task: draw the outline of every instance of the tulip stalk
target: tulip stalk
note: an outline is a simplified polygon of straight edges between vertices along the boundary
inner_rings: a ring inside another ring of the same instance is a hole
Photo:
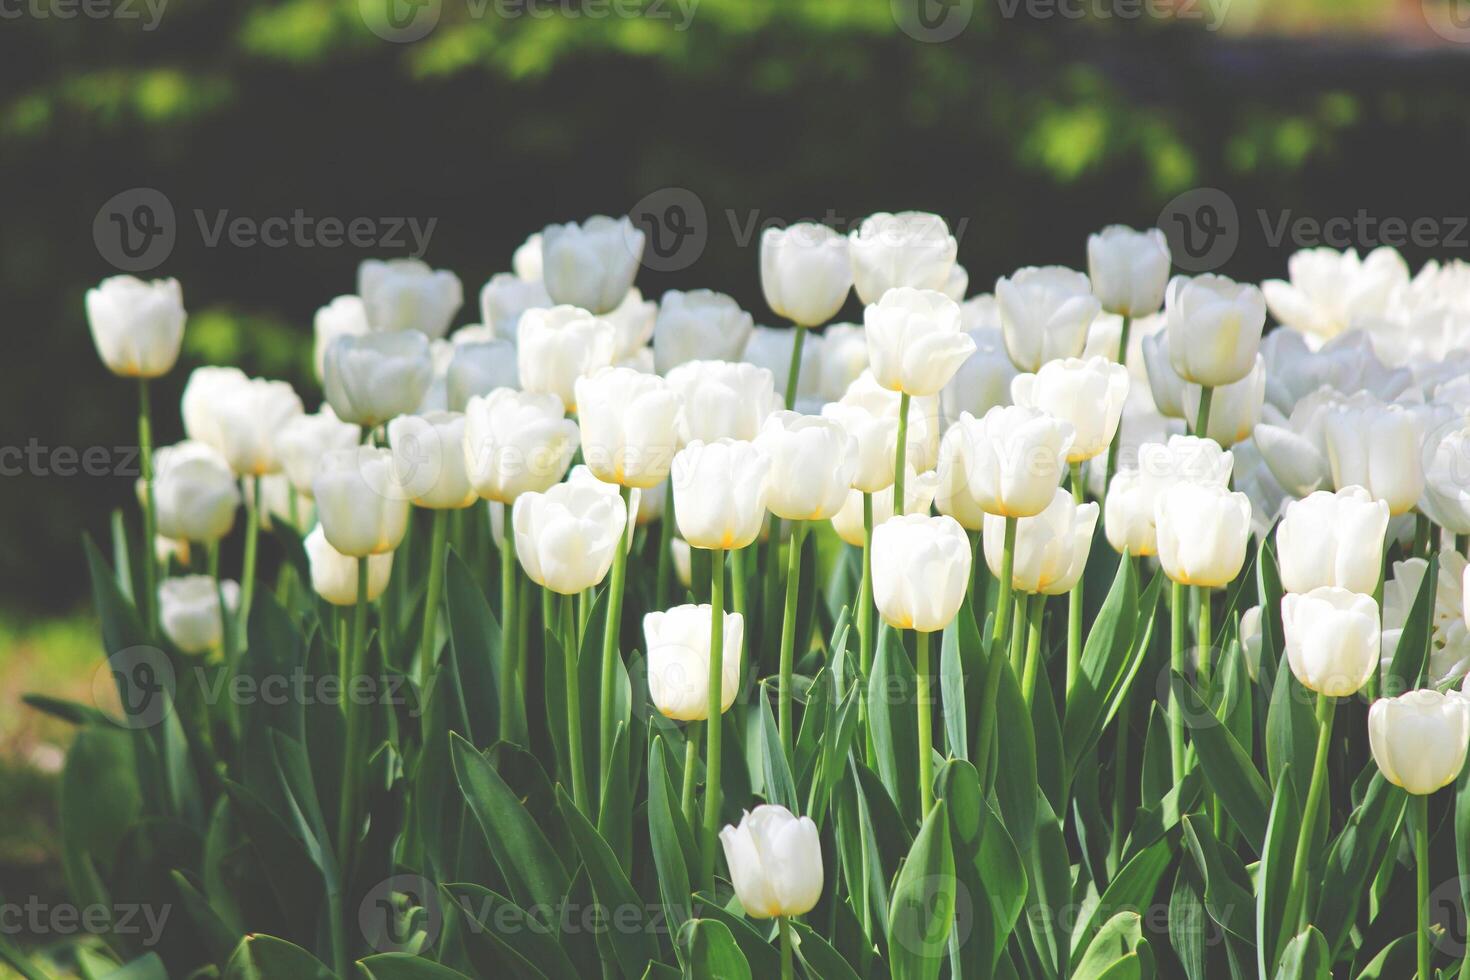
[[[574,619],[576,597],[565,596],[560,599],[561,641],[564,664],[569,763],[571,770],[574,803],[584,814],[588,813],[590,801],[583,754],[580,687],[577,651],[577,629]]]
[[[989,770],[991,744],[996,732],[996,706],[1003,659],[1007,655],[1002,645],[1008,629],[1012,602],[1012,585],[1015,546],[1018,518],[1007,516],[1005,521],[999,592],[982,695],[982,712],[975,750],[975,757],[982,790],[988,791],[992,774]]]
[[[695,784],[700,742],[700,729],[697,723],[691,722],[686,727],[685,759],[681,791],[681,807],[686,823],[691,827],[695,825],[697,818],[694,801]]]
[[[255,589],[257,554],[262,504],[262,478],[257,475],[252,478],[252,492],[248,501],[242,572],[240,611],[241,622],[248,623]]]
[[[430,564],[423,621],[419,647],[418,670],[421,681],[426,681],[433,668],[433,645],[437,626],[438,612],[443,590],[449,511],[435,508],[432,519]],[[506,638],[502,633],[502,645]]]
[[[524,680],[523,647],[518,641],[519,631],[517,620],[517,566],[512,504],[506,503],[503,508],[503,534],[500,554],[501,620],[502,662],[505,666],[500,679],[500,737],[508,741],[516,741],[520,734],[517,730],[516,719],[518,715],[516,709]],[[545,628],[550,629],[551,617],[546,617]]]
[[[1068,593],[1068,622],[1066,656],[1066,691],[1070,693],[1080,673],[1080,662],[1082,646],[1083,594],[1083,579],[1079,577],[1076,584]],[[1084,501],[1084,488],[1081,462],[1072,462],[1070,468],[1070,479],[1074,505],[1081,506]]]
[[[1318,723],[1318,736],[1311,777],[1292,869],[1287,902],[1282,919],[1282,946],[1306,924],[1306,878],[1318,814],[1326,788],[1327,760],[1331,740],[1334,706],[1332,699],[1319,693],[1316,704],[1316,715]]]
[[[906,513],[905,478],[907,433],[910,396],[906,391],[900,394],[900,402],[896,446],[893,514],[901,515]]]
[[[1417,976],[1423,980],[1433,980],[1432,955],[1428,911],[1429,894],[1428,873],[1428,795],[1410,794],[1409,802],[1415,864],[1417,925],[1416,934],[1416,946]]]
[[[1117,470],[1122,441],[1122,423],[1121,418],[1107,452],[1104,485],[1104,496]],[[1121,317],[1120,340],[1116,362],[1126,367],[1132,317],[1126,314]]]
[[[655,581],[654,606],[661,609],[669,600],[671,574],[673,529],[675,523],[674,496],[671,480],[664,489],[664,504],[660,519]]]
[[[781,980],[790,980],[794,977],[793,944],[790,925],[787,916],[781,916],[777,918],[780,940]]]
[[[864,541],[862,551],[862,573],[859,599],[858,620],[861,677],[865,683],[870,675],[875,646],[874,626],[873,622],[874,602],[871,559],[873,532],[873,502],[871,493],[863,492]],[[865,735],[867,761],[870,766],[875,764],[876,752],[867,724],[867,697],[858,697],[859,718]]]
[[[1196,636],[1196,645],[1198,649],[1198,668],[1201,686],[1209,684],[1212,676],[1212,616],[1210,588],[1198,585],[1195,589],[1198,603],[1198,614]]]
[[[1184,636],[1187,601],[1187,586],[1175,581],[1171,588],[1171,633],[1170,662],[1172,671],[1182,678],[1185,674],[1186,665]],[[1180,697],[1171,685],[1169,708],[1169,723],[1172,769],[1175,782],[1182,781],[1185,775],[1185,741],[1183,709]]]
[[[611,757],[615,735],[614,714],[616,665],[621,652],[619,647],[622,609],[626,579],[627,549],[620,541],[615,548],[608,592],[608,604],[603,642],[601,670],[600,729],[600,772],[606,772]],[[631,524],[637,514],[631,505],[631,489],[621,485],[620,492],[627,521]]]
[[[706,891],[713,896],[715,859],[720,825],[719,815],[721,799],[721,731],[723,686],[724,582],[725,552],[721,549],[712,549],[711,553],[711,627],[708,687],[708,717],[704,838],[704,846],[701,856],[701,880]]]
[[[1213,386],[1202,386],[1199,406],[1194,429],[1194,434],[1201,438],[1206,437],[1214,390]]]
[[[779,707],[778,711],[780,743],[789,763],[795,767],[794,744],[794,731],[792,719],[793,673],[797,624],[797,608],[800,590],[802,544],[806,533],[806,522],[794,521],[788,549],[788,567],[779,664]],[[737,566],[737,584],[739,571]]]
[[[1024,700],[1028,707],[1032,704],[1039,671],[1040,646],[1046,598],[1044,594],[1039,593],[1030,597],[1026,617],[1027,631],[1023,673],[1021,683]],[[1028,602],[1023,596],[1022,602]]]
[[[1433,524],[1429,517],[1422,513],[1415,513],[1415,532],[1413,546],[1413,557],[1428,559],[1431,550],[1433,538]]]
[[[139,409],[138,428],[141,465],[144,488],[142,557],[144,574],[144,594],[139,606],[142,612],[145,626],[150,637],[158,632],[157,559],[155,552],[156,522],[156,506],[153,482],[151,405],[148,378],[139,377]]]
[[[787,411],[792,411],[795,404],[801,364],[806,328],[798,324],[794,326],[795,332],[784,400],[784,406]]]
[[[357,797],[360,772],[366,763],[361,757],[366,731],[366,719],[361,705],[356,705],[352,697],[344,697],[342,702],[345,715],[345,745],[338,816],[338,864],[344,881],[350,878],[357,823]],[[360,556],[357,560],[357,599],[353,611],[349,644],[339,655],[342,691],[352,691],[356,677],[364,668],[369,582],[369,559]]]
[[[916,685],[920,792],[922,805],[921,812],[926,817],[934,806],[932,765],[932,726],[930,680],[930,632],[916,631]]]

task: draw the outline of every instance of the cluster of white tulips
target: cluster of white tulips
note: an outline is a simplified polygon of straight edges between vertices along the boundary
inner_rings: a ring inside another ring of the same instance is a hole
[[[95,346],[113,373],[141,379],[144,531],[157,545],[140,605],[145,620],[184,653],[233,655],[254,601],[258,531],[273,520],[301,530],[315,593],[352,613],[342,672],[364,670],[366,614],[387,588],[416,507],[431,530],[426,610],[411,662],[422,678],[434,670],[446,555],[459,512],[486,502],[500,559],[501,737],[515,740],[527,707],[527,656],[562,656],[568,706],[583,705],[577,652],[599,586],[603,616],[596,716],[567,710],[570,791],[580,811],[597,815],[596,779],[616,750],[615,707],[627,658],[622,621],[636,531],[645,526],[653,546],[641,632],[651,704],[688,730],[682,809],[699,836],[694,883],[712,894],[720,853],[746,915],[777,919],[790,970],[791,919],[812,910],[824,890],[821,839],[811,816],[764,804],[722,831],[722,714],[739,701],[760,664],[771,662],[780,746],[794,769],[801,693],[795,667],[813,648],[800,608],[809,535],[861,551],[857,677],[869,677],[881,628],[909,632],[917,690],[912,770],[924,815],[936,807],[933,635],[950,627],[967,599],[990,614],[974,763],[986,788],[1006,743],[995,706],[1008,664],[1028,706],[1046,680],[1048,599],[1066,596],[1063,690],[1085,682],[1085,571],[1096,538],[1142,569],[1155,562],[1170,583],[1171,670],[1207,683],[1217,662],[1215,616],[1230,617],[1254,677],[1270,611],[1236,609],[1230,596],[1258,542],[1273,541],[1283,593],[1278,616],[1291,672],[1318,699],[1316,752],[1280,929],[1288,940],[1307,924],[1306,882],[1326,780],[1335,700],[1366,692],[1371,753],[1384,777],[1415,797],[1417,859],[1427,838],[1424,798],[1458,778],[1470,739],[1470,701],[1456,688],[1470,667],[1465,549],[1470,520],[1470,264],[1431,265],[1413,277],[1397,253],[1311,250],[1291,259],[1291,280],[1254,285],[1212,274],[1174,278],[1164,234],[1112,226],[1088,238],[1085,270],[1024,267],[972,298],[947,224],[931,213],[874,214],[848,236],[812,223],[765,232],[758,261],[766,303],[790,327],[758,327],[730,296],[700,289],[646,301],[634,284],[644,237],[626,218],[553,225],[528,240],[480,292],[481,322],[452,330],[464,301],[459,277],[412,259],[362,263],[356,289],[316,313],[316,366],[325,398],[311,415],[292,386],[225,367],[196,368],[181,399],[185,441],[152,452],[146,382],[173,369],[186,317],[179,283],[111,277],[86,297]],[[1394,654],[1426,575],[1433,574],[1432,640],[1423,674],[1394,676]],[[1163,689],[1172,777],[1181,783],[1199,765],[1178,687]],[[785,599],[756,651],[745,590],[751,570]],[[239,582],[225,579],[217,556],[243,502],[247,527]],[[155,580],[156,572],[203,546],[208,573]],[[341,827],[360,819],[360,786],[341,795]],[[864,307],[861,324],[832,323],[854,289]],[[704,741],[703,815],[694,796],[700,737]],[[360,749],[365,727],[348,708],[346,740]],[[1430,977],[1421,893],[1419,970]],[[856,749],[870,742],[865,704]],[[539,614],[545,642],[524,627]],[[1395,543],[1406,557],[1384,567]]]

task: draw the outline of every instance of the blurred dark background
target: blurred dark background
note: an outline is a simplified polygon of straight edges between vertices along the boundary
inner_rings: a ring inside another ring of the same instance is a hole
[[[86,607],[80,533],[106,536],[110,510],[130,502],[131,478],[49,473],[57,448],[120,447],[134,442],[134,389],[106,372],[93,352],[82,307],[85,289],[118,270],[94,238],[94,220],[114,195],[144,187],[160,192],[174,211],[175,244],[147,275],[179,278],[191,316],[180,367],[156,386],[158,440],[180,438],[176,399],[192,366],[222,362],[295,382],[310,407],[319,400],[309,357],[313,311],[352,289],[359,260],[405,253],[408,247],[332,247],[309,237],[282,247],[209,241],[219,218],[368,218],[381,231],[402,217],[435,222],[424,258],[461,275],[467,299],[457,323],[478,321],[478,290],[528,234],[547,223],[658,205],[674,187],[690,190],[705,212],[694,264],[639,275],[645,295],[702,285],[732,293],[763,322],[756,243],[761,224],[815,218],[847,229],[872,210],[926,209],[950,219],[975,294],[1020,265],[1057,262],[1085,268],[1085,235],[1107,223],[1156,224],[1175,202],[1227,199],[1237,222],[1230,247],[1210,260],[1235,278],[1284,276],[1287,255],[1312,241],[1273,236],[1276,221],[1299,217],[1435,218],[1443,239],[1403,248],[1412,263],[1465,253],[1468,233],[1451,219],[1469,213],[1470,6],[1431,0],[794,0],[488,0],[292,0],[88,0],[0,0],[0,309],[8,342],[0,445],[39,447],[41,461],[1,480],[0,618],[70,615]]]

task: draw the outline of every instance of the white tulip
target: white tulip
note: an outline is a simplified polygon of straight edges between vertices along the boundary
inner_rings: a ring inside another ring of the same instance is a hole
[[[1427,678],[1431,685],[1440,685],[1459,677],[1470,668],[1470,634],[1464,617],[1466,560],[1456,552],[1447,550],[1440,552],[1439,574],[1434,584]],[[1384,584],[1382,603],[1383,644],[1380,662],[1385,671],[1384,694],[1399,693],[1390,685],[1402,685],[1406,678],[1395,678],[1391,683],[1387,674],[1413,607],[1428,571],[1428,562],[1420,557],[1393,562],[1392,574]]]
[[[1276,532],[1276,544],[1282,587],[1288,593],[1306,593],[1325,586],[1333,586],[1370,595],[1376,590],[1381,573],[1385,535],[1389,520],[1389,509],[1385,502],[1374,499],[1364,488],[1353,486],[1335,492],[1318,491],[1288,504]]]
[[[661,714],[673,720],[687,722],[708,720],[708,695],[711,652],[712,606],[685,604],[661,612],[657,611],[646,614],[643,621],[647,663],[647,678],[650,697]],[[737,612],[724,611],[722,617],[721,712],[728,711],[739,691],[741,670],[740,653],[743,641],[743,617]]]
[[[315,375],[319,383],[324,380],[326,353],[332,342],[340,336],[360,336],[370,332],[366,309],[361,298],[354,294],[337,296],[328,304],[319,308],[314,315],[313,328],[313,360]]]
[[[853,275],[847,239],[839,233],[823,225],[812,223],[799,223],[783,229],[771,228],[762,233],[760,261],[762,287],[767,303],[776,314],[802,327],[814,327],[826,323],[840,310],[852,285]]]
[[[657,302],[643,299],[642,293],[636,287],[630,289],[621,303],[603,317],[615,327],[614,364],[625,364],[631,367],[653,355],[649,345],[653,336],[659,307]],[[650,364],[647,371],[653,371]]]
[[[541,280],[528,280],[509,273],[497,273],[485,284],[480,293],[481,316],[484,323],[493,329],[496,337],[516,343],[519,320],[526,311],[534,309],[550,309],[554,304]]]
[[[173,279],[146,282],[133,276],[121,275],[105,279],[97,286],[87,291],[85,303],[91,334],[99,356],[110,371],[122,377],[155,378],[168,373],[176,363],[181,346],[186,317],[180,284]]]
[[[153,483],[158,533],[166,538],[213,543],[228,535],[234,524],[236,510],[242,502],[238,484],[226,460],[215,449],[201,442],[187,441],[157,450],[154,459],[154,478]],[[138,480],[140,500],[145,490],[143,480]]]
[[[544,492],[560,481],[574,456],[579,438],[579,424],[565,417],[561,401],[555,395],[524,392],[503,388],[470,399],[466,410],[463,445],[466,472],[476,494],[486,499],[509,504],[526,492]]]
[[[463,412],[471,397],[486,395],[499,388],[519,388],[518,356],[515,346],[507,340],[493,340],[486,342],[473,342],[457,343],[445,376],[446,398],[449,410]]]
[[[1383,403],[1371,395],[1361,393],[1334,405],[1323,420],[1328,459],[1335,487],[1364,486],[1375,498],[1387,501],[1391,515],[1404,514],[1415,507],[1423,491],[1425,481],[1423,456],[1424,424],[1419,415],[1403,405]]]
[[[522,315],[518,329],[518,372],[522,389],[531,392],[550,392],[560,397],[568,414],[577,411],[575,390],[577,378],[587,377],[612,364],[616,334],[612,324],[581,309],[569,306],[558,306],[547,310],[531,310]]]
[[[243,481],[244,499],[248,507],[257,509],[261,529],[271,531],[278,519],[294,530],[299,530],[315,523],[315,507],[310,498],[296,500],[294,516],[291,494],[292,488],[290,482],[282,472],[259,477],[259,495],[255,494],[255,480]]]
[[[394,559],[393,551],[372,555],[364,559],[349,557],[336,550],[328,541],[322,528],[319,524],[302,542],[308,560],[311,583],[314,591],[329,604],[340,606],[351,606],[357,603],[359,561],[366,561],[368,573],[365,599],[369,602],[375,601],[385,592],[389,582]]]
[[[950,425],[966,412],[978,418],[994,407],[1012,404],[1011,383],[1018,373],[1007,352],[999,326],[968,330],[976,346],[940,394],[943,419]]]
[[[1158,311],[1163,300],[1171,264],[1171,253],[1163,232],[1156,228],[1139,231],[1120,225],[1111,225],[1089,236],[1087,244],[1089,275],[1094,291],[1106,312],[1131,317],[1147,316]]]
[[[324,388],[327,400],[339,418],[372,429],[399,415],[411,413],[418,408],[433,381],[435,372],[432,350],[427,337],[418,331],[399,332],[337,337],[327,349],[324,374]]]
[[[1448,430],[1437,431],[1427,441],[1423,455],[1425,460],[1425,485],[1420,507],[1435,523],[1450,533],[1458,535],[1470,533],[1470,424],[1459,418]]]
[[[1397,294],[1409,285],[1409,268],[1403,259],[1392,247],[1376,248],[1362,260],[1354,248],[1340,253],[1328,247],[1299,250],[1288,259],[1289,281],[1269,280],[1261,284],[1265,300],[1276,321],[1319,341],[1330,338],[1347,329],[1353,317],[1384,312]]]
[[[886,389],[919,396],[937,395],[954,376],[960,366],[976,348],[974,340],[962,330],[958,305],[940,292],[900,287],[886,292],[880,300],[864,309],[864,320],[867,333],[869,363],[874,377]]]
[[[627,217],[612,218],[598,214],[581,223],[552,224],[542,232],[542,270],[545,289],[555,304],[580,307],[594,314],[606,313],[616,308],[632,287],[643,252],[645,236]]]
[[[620,496],[608,494],[585,484],[561,483],[542,493],[524,493],[516,499],[512,513],[516,553],[526,574],[535,583],[563,595],[575,595],[602,582],[611,566],[618,547],[623,543],[628,510]]]
[[[280,472],[281,462],[276,451],[276,437],[285,425],[304,411],[301,401],[288,382],[260,379],[245,379],[220,386],[208,411],[212,423],[207,440],[223,455],[237,475],[251,477]]]
[[[1085,360],[1070,358],[1048,362],[1035,374],[1020,374],[1012,381],[1011,390],[1015,405],[1041,410],[1072,425],[1074,438],[1066,459],[1070,463],[1082,462],[1107,451],[1117,431],[1129,389],[1128,371],[1121,365],[1100,357]]]
[[[676,577],[683,588],[688,589],[692,588],[692,550],[688,542],[676,536],[671,541],[671,558]]]
[[[447,334],[454,317],[463,304],[463,290],[459,277],[447,270],[435,270],[421,260],[409,258],[382,260],[365,260],[358,268],[358,293],[362,299],[369,324],[374,331],[385,332],[415,330],[431,338],[442,338]]]
[[[1104,528],[1108,543],[1121,554],[1126,549],[1129,555],[1135,557],[1154,555],[1157,551],[1157,537],[1154,522],[1154,495],[1137,469],[1119,470],[1109,485],[1105,499]]]
[[[1139,476],[1154,500],[1166,489],[1181,482],[1228,487],[1234,464],[1234,455],[1212,440],[1188,435],[1171,435],[1164,443],[1145,443],[1138,449]]]
[[[535,232],[528,236],[526,240],[514,250],[512,261],[512,267],[516,275],[528,281],[540,281],[543,277],[543,260],[544,237],[541,232]]]
[[[890,518],[874,528],[871,560],[874,602],[883,620],[893,628],[932,632],[944,629],[955,617],[969,585],[972,559],[969,540],[963,528],[951,517],[916,514]]]
[[[1380,631],[1378,607],[1371,596],[1325,585],[1303,594],[1289,593],[1282,597],[1281,612],[1286,651],[1293,674],[1305,688],[1330,697],[1345,697],[1358,691],[1372,674],[1379,661]]]
[[[1171,366],[1184,381],[1211,387],[1223,386],[1240,380],[1248,374],[1256,362],[1266,315],[1265,301],[1259,288],[1250,284],[1241,284],[1222,276],[1208,274],[1192,278],[1177,275],[1167,287],[1165,312]]]
[[[828,325],[821,334],[806,337],[808,346],[820,335],[820,344],[816,345],[820,355],[818,362],[811,374],[818,379],[812,397],[821,404],[841,399],[852,383],[868,368],[867,335],[861,325],[846,323]],[[804,357],[797,399],[803,398],[809,371]],[[787,360],[789,365],[789,346]]]
[[[848,236],[853,280],[860,301],[866,305],[878,302],[888,290],[904,287],[927,290],[942,290],[950,281],[957,254],[958,244],[944,220],[938,215],[921,212],[880,213],[865,218],[857,230]]]
[[[839,422],[830,419],[783,411],[769,416],[755,442],[771,459],[768,506],[772,514],[786,520],[826,520],[836,514],[846,501],[858,462],[856,441]]]
[[[958,304],[964,301],[969,285],[969,273],[962,265],[955,263],[944,285],[940,287],[939,291]]]
[[[911,396],[909,400],[905,454],[908,465],[921,472],[932,469],[937,465],[940,441],[941,423],[938,396]],[[892,471],[897,443],[897,424],[902,403],[902,394],[882,387],[870,371],[865,370],[850,384],[838,403],[863,409],[869,415],[893,420],[892,434],[886,443],[887,468]],[[860,489],[866,484],[872,484],[875,490],[892,481],[892,472],[885,478],[879,478],[876,473],[865,473],[868,467],[868,447],[864,445],[859,447],[864,457],[855,485]],[[855,437],[861,441],[865,438],[849,426]],[[830,414],[829,407],[824,407],[823,414]]]
[[[1058,266],[1022,268],[1010,277],[1003,277],[997,281],[995,290],[1006,349],[1012,361],[1020,370],[1034,372],[1049,360],[1080,356],[1084,351],[1089,329],[1101,309],[1085,274]]]
[[[175,647],[187,654],[201,654],[220,648],[225,634],[220,600],[222,595],[230,615],[234,616],[239,610],[240,590],[236,582],[227,580],[218,582],[210,575],[192,575],[165,579],[159,586],[158,593],[160,622],[165,634]]]
[[[1170,361],[1168,332],[1161,330],[1142,339],[1142,356],[1152,399],[1159,412],[1167,418],[1186,419],[1185,383],[1175,371]]]
[[[1232,446],[1250,437],[1262,416],[1266,386],[1266,374],[1263,360],[1258,354],[1252,370],[1241,380],[1214,388],[1205,435],[1222,445]],[[1202,386],[1187,383],[1184,387],[1183,404],[1187,419],[1197,420],[1202,396]]]
[[[612,497],[621,497],[623,490],[619,485],[599,479],[586,464],[578,464],[568,473],[566,483],[587,486]],[[646,493],[638,488],[629,488],[626,504],[626,511],[635,519],[626,523],[625,536],[625,551],[631,552],[637,526],[642,521],[641,512],[644,501],[655,493]]]
[[[1099,512],[1095,501],[1077,505],[1069,491],[1058,488],[1050,505],[1038,515],[1017,520],[1013,558],[1012,587],[1022,592],[1061,595],[1075,587],[1086,565]],[[988,514],[984,521],[983,542],[985,558],[993,576],[998,579],[1002,573],[1005,518]]]
[[[839,424],[853,439],[855,464],[852,485],[855,492],[875,493],[893,485],[898,421],[896,415],[875,412],[868,405],[837,402],[823,406],[822,416]],[[905,454],[911,462],[914,454],[910,451]]]
[[[1329,388],[1323,387],[1301,399],[1292,410],[1289,418],[1282,417],[1271,405],[1263,406],[1263,420],[1255,426],[1252,437],[1272,474],[1288,492],[1297,497],[1303,497],[1332,483],[1332,474],[1327,451],[1326,420],[1341,400],[1338,393]]]
[[[409,502],[405,489],[397,482],[392,451],[363,446],[351,449],[335,450],[322,457],[313,487],[320,524],[328,540],[337,551],[352,557],[363,557],[391,552],[401,543],[408,526]]]
[[[820,837],[815,823],[808,817],[798,818],[782,806],[766,804],[744,813],[738,826],[726,826],[719,834],[734,889],[746,915],[756,919],[797,916],[810,911],[820,898],[823,885],[823,872]]]
[[[1030,517],[1048,508],[1065,471],[1065,460],[1075,437],[1070,423],[1035,409],[1016,406],[995,407],[979,420],[966,413],[947,431],[941,451],[939,505],[942,512],[953,514],[963,513],[972,525],[979,512],[1006,517]]]
[[[194,369],[190,374],[181,397],[180,410],[185,433],[189,440],[208,444],[221,452],[224,438],[220,431],[219,408],[224,404],[233,388],[248,384],[248,376],[236,367],[205,366]]]
[[[626,367],[612,367],[576,381],[576,396],[580,407],[582,454],[597,478],[621,485],[643,488],[656,487],[666,479],[679,443],[680,396],[670,381]]]
[[[1282,329],[1265,334],[1261,344],[1261,353],[1266,362],[1268,401],[1283,414],[1290,414],[1297,403],[1324,385],[1345,394],[1366,390],[1385,400],[1396,398],[1413,382],[1412,372],[1404,368],[1390,368],[1378,358],[1369,335],[1360,330],[1351,330],[1337,335],[1317,350],[1312,350],[1302,334],[1294,330]]]
[[[770,456],[751,442],[722,439],[710,443],[695,440],[674,456],[671,475],[677,526],[683,538],[696,548],[730,550],[749,546],[760,533],[767,508],[768,480],[771,464]]]
[[[1253,439],[1247,439],[1235,444],[1231,451],[1235,458],[1234,488],[1246,493],[1252,504],[1252,534],[1264,538],[1284,512],[1285,506],[1295,498],[1286,491],[1274,477]]]
[[[1155,499],[1155,523],[1159,562],[1172,582],[1208,588],[1222,587],[1234,579],[1242,568],[1251,527],[1251,504],[1244,493],[1230,491],[1218,485],[1181,482],[1167,488]]]
[[[680,422],[681,440],[685,443],[700,440],[708,442],[723,438],[749,441],[755,439],[767,417],[781,408],[771,371],[748,363],[698,360],[683,363],[667,374],[668,387],[676,394],[682,407]]]
[[[310,497],[320,460],[329,451],[352,448],[361,442],[361,427],[339,420],[330,406],[324,404],[318,413],[295,415],[285,423],[275,437],[275,451],[286,477],[298,493]]]
[[[841,508],[831,519],[833,530],[845,543],[861,548],[866,540],[863,509],[863,492],[852,490]],[[927,515],[934,501],[938,483],[938,476],[933,470],[917,474],[910,466],[906,471],[904,515]],[[890,474],[889,485],[871,495],[872,519],[875,528],[894,516],[895,487]]]
[[[1393,698],[1383,698],[1374,702],[1369,713],[1370,746],[1375,762],[1388,781],[1414,795],[1428,795],[1454,782],[1463,768],[1470,739],[1470,701],[1460,692],[1443,693],[1422,688]]]
[[[662,295],[652,340],[657,373],[665,374],[678,365],[695,360],[739,361],[753,328],[753,319],[730,296],[704,289],[685,292],[671,290]]]
[[[416,506],[433,510],[465,509],[476,501],[477,495],[467,470],[465,446],[466,418],[462,413],[434,412],[423,415],[401,416],[387,424],[396,481]]]

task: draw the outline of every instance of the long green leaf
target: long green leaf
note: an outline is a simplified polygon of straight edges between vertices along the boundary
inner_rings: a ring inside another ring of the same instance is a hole
[[[955,908],[955,866],[948,826],[946,802],[939,799],[926,818],[894,885],[889,914],[889,955],[893,980],[936,980],[944,962]]]

